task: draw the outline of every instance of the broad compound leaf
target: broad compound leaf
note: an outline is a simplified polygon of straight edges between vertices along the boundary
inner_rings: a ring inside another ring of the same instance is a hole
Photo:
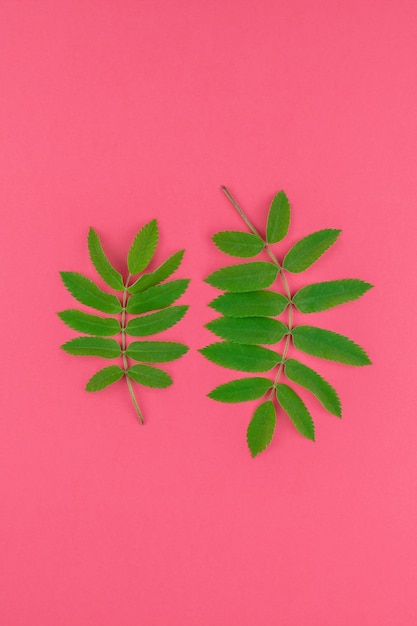
[[[283,263],[283,267],[288,271],[292,273],[298,273],[302,272],[312,265],[337,239],[341,231],[338,229],[325,229],[313,233],[305,237],[296,243],[289,251],[285,257]]]
[[[122,276],[110,263],[104,252],[100,239],[98,235],[93,228],[90,228],[88,236],[88,247],[91,260],[98,273],[107,284],[114,289],[119,290],[123,290],[124,286]]]
[[[149,264],[155,252],[158,241],[158,230],[157,221],[153,218],[149,223],[145,224],[137,234],[128,253],[128,260],[127,260],[129,272],[133,275],[143,271]]]
[[[285,374],[289,379],[310,391],[331,414],[341,417],[341,405],[340,400],[336,391],[328,382],[312,369],[294,359],[287,359],[285,363]]]
[[[243,258],[249,258],[258,255],[264,248],[264,243],[261,238],[254,234],[237,231],[222,231],[213,235],[212,239],[215,245],[223,252],[232,256]]]
[[[372,285],[361,280],[357,279],[342,279],[312,284],[300,289],[294,296],[292,300],[294,304],[301,313],[309,313],[322,311],[350,301],[356,300],[370,289]]]
[[[172,306],[157,312],[130,319],[126,328],[126,334],[133,336],[147,336],[155,334],[167,329],[173,326],[183,318],[188,308],[186,305],[180,305],[176,306]]]
[[[187,288],[190,281],[189,279],[176,279],[178,280],[169,281],[160,285],[153,286],[145,291],[131,296],[128,301],[127,308],[127,312],[131,314],[138,314],[165,308],[174,303],[177,299],[181,297]]]
[[[223,339],[243,344],[274,344],[280,341],[288,331],[287,326],[280,321],[266,317],[251,317],[239,318],[221,317],[206,324],[206,327],[215,334]]]
[[[279,383],[277,386],[277,398],[279,403],[290,418],[297,430],[304,436],[309,439],[314,441],[315,437],[314,430],[314,424],[307,408],[301,398],[287,385],[283,383]]]
[[[239,344],[225,341],[211,344],[199,350],[204,357],[217,364],[227,368],[245,372],[265,372],[270,370],[282,360],[282,357],[274,351],[260,346]]]
[[[121,354],[121,348],[119,344],[116,340],[97,337],[79,337],[71,340],[62,345],[61,348],[68,353],[73,355],[96,356],[110,359],[119,357]]]
[[[74,309],[69,309],[58,313],[59,317],[66,325],[75,330],[89,335],[102,336],[113,336],[121,332],[120,322],[114,318],[105,318],[87,313]]]
[[[274,317],[281,314],[285,309],[289,303],[288,299],[279,293],[267,290],[262,290],[258,291],[252,291],[244,293],[229,293],[221,294],[208,305],[218,312],[226,316],[239,318],[243,317],[262,316],[269,316]]]
[[[254,457],[264,450],[270,444],[275,429],[276,421],[276,412],[273,402],[268,400],[259,405],[256,409],[247,430],[247,441],[252,457]]]
[[[156,388],[165,388],[173,384],[173,380],[164,370],[148,365],[138,364],[128,368],[127,375],[136,382],[147,387]]]
[[[150,287],[158,284],[165,280],[174,273],[181,263],[185,250],[178,251],[172,255],[162,264],[158,268],[152,272],[141,275],[137,280],[137,281],[128,287],[128,292],[132,294],[144,291]]]
[[[114,365],[103,368],[95,374],[90,379],[87,383],[86,387],[86,391],[93,392],[101,390],[115,382],[121,379],[124,375],[124,371],[121,367]]]
[[[157,363],[173,361],[179,358],[188,351],[188,347],[183,344],[177,342],[159,341],[136,341],[129,344],[126,351],[127,356],[136,361],[148,363]]]
[[[292,329],[292,334],[294,345],[296,348],[308,354],[329,360],[355,366],[361,366],[371,364],[370,360],[363,348],[350,339],[335,332],[315,327],[301,325]]]
[[[257,399],[263,396],[273,385],[272,381],[266,378],[258,377],[246,377],[248,378],[237,379],[219,386],[212,390],[207,396],[217,401],[229,403],[237,403]]]
[[[288,199],[284,191],[279,191],[275,196],[270,207],[267,221],[266,236],[268,243],[275,243],[281,241],[287,234],[290,222],[290,207]]]
[[[116,314],[121,312],[121,306],[120,302],[116,296],[103,291],[88,278],[76,272],[60,272],[61,277],[64,284],[73,297],[83,304],[103,312]]]
[[[247,292],[265,288],[270,286],[276,279],[278,272],[278,267],[271,263],[267,262],[249,262],[225,267],[215,271],[204,280],[209,284],[222,290],[234,292]]]

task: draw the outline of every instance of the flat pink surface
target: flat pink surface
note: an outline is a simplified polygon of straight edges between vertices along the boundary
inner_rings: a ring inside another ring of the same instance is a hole
[[[416,312],[415,277],[417,101],[417,4],[412,0],[393,2],[278,0],[145,1],[3,0],[0,8],[1,88],[0,167],[2,300],[0,482],[0,623],[5,626],[335,626],[413,626],[417,623],[416,568]],[[344,416],[341,422],[310,401],[318,435],[315,445],[299,436],[282,413],[269,451],[252,461],[245,444],[245,431],[255,404],[223,405],[204,397],[212,387],[234,376],[204,360],[196,350],[213,339],[203,325],[215,316],[206,304],[218,292],[201,281],[209,272],[229,262],[209,241],[215,230],[241,228],[242,224],[218,188],[226,183],[261,229],[270,199],[279,188],[287,190],[294,215],[288,240],[277,252],[311,231],[333,226],[344,230],[334,249],[292,285],[341,277],[359,277],[376,285],[362,300],[308,318],[310,322],[348,335],[366,347],[375,365],[357,369],[315,360],[315,366],[334,384],[342,397]],[[147,426],[139,427],[123,381],[98,395],[82,390],[100,360],[66,356],[58,346],[74,335],[54,313],[75,304],[60,282],[58,270],[68,269],[95,276],[87,255],[86,238],[90,224],[98,230],[113,262],[123,270],[126,251],[138,227],[155,216],[162,230],[158,261],[182,246],[188,250],[178,277],[192,276],[192,284],[182,301],[191,305],[188,316],[166,336],[189,343],[191,350],[183,359],[166,367],[176,378],[172,389],[139,391]]]

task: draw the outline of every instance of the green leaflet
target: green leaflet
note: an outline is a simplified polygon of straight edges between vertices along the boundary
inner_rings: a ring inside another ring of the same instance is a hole
[[[265,372],[269,370],[281,361],[281,356],[274,351],[260,346],[239,344],[225,341],[227,342],[219,342],[209,345],[204,348],[199,350],[204,357],[217,364],[227,368],[247,372]]]
[[[237,231],[222,231],[213,235],[212,239],[216,246],[223,252],[232,256],[243,258],[249,258],[257,255],[264,249],[264,243],[261,238],[254,234]]]
[[[274,344],[280,341],[288,331],[287,326],[280,321],[264,317],[250,317],[238,318],[222,317],[205,324],[208,329],[221,338],[231,341],[244,344]]]
[[[301,399],[288,385],[281,383],[277,384],[277,398],[279,403],[290,418],[297,430],[304,436],[309,439],[314,441],[315,437],[314,428],[314,424],[306,406]]]
[[[121,355],[121,350],[120,346],[116,340],[97,337],[79,337],[71,340],[62,345],[61,348],[68,353],[73,355],[96,356],[112,359]]]
[[[136,314],[148,312],[154,310],[165,308],[174,303],[185,291],[190,281],[189,279],[178,279],[155,286],[151,287],[145,291],[131,296],[128,301],[127,312],[131,314]]]
[[[287,234],[290,222],[290,207],[288,199],[284,191],[279,191],[275,196],[271,204],[267,220],[266,235],[266,239],[268,243],[275,243],[281,241]]]
[[[287,359],[285,363],[285,373],[287,377],[294,382],[307,389],[314,394],[324,407],[332,414],[341,417],[341,404],[337,393],[331,385],[317,373],[312,369],[294,359]]]
[[[137,280],[137,281],[128,287],[128,293],[134,294],[145,290],[152,286],[159,284],[174,273],[181,263],[185,250],[180,250],[172,255],[162,264],[158,268],[152,272],[141,275]]]
[[[98,316],[85,313],[75,309],[70,309],[58,313],[59,317],[66,325],[75,330],[81,332],[91,335],[100,336],[113,336],[119,333],[121,329],[119,321],[114,318],[105,318]]]
[[[154,219],[143,226],[136,236],[129,251],[127,263],[130,274],[134,275],[144,270],[150,262],[155,252],[158,241],[158,230],[157,221]]]
[[[222,402],[233,403],[243,402],[260,398],[274,385],[269,379],[260,377],[248,377],[246,378],[238,379],[221,385],[212,390],[208,395],[208,396],[214,400]]]
[[[261,291],[252,291],[244,293],[229,293],[221,294],[208,305],[218,312],[226,316],[239,318],[241,317],[264,316],[276,316],[282,313],[288,304],[288,299],[279,293],[262,289]]]
[[[164,371],[158,368],[148,365],[138,364],[129,368],[127,372],[128,376],[138,383],[144,386],[154,388],[165,388],[173,384],[173,379]]]
[[[128,322],[126,329],[126,334],[133,336],[148,336],[158,333],[171,327],[181,320],[189,307],[185,305],[181,305],[177,306],[172,306],[157,312],[132,319]]]
[[[305,237],[296,243],[290,250],[285,257],[283,263],[283,267],[288,271],[292,273],[298,273],[302,272],[312,265],[337,239],[341,231],[337,229],[325,229],[313,233]]]
[[[188,351],[188,347],[183,344],[175,342],[159,341],[136,341],[127,346],[126,355],[136,361],[148,363],[157,363],[173,361],[179,358]]]
[[[355,366],[361,366],[371,364],[371,361],[363,349],[357,344],[348,338],[332,331],[310,326],[297,326],[292,331],[294,345],[297,349],[317,357]]]
[[[62,280],[65,286],[75,299],[84,304],[100,311],[107,313],[121,313],[121,305],[117,297],[114,295],[106,293],[99,288],[88,278],[76,272],[60,272]]]
[[[204,281],[219,289],[235,292],[247,292],[265,288],[271,286],[278,274],[278,267],[271,263],[267,262],[251,262],[225,267],[210,274]]]
[[[370,284],[358,279],[343,279],[318,283],[309,285],[299,290],[295,295],[292,300],[294,304],[300,312],[305,313],[317,312],[325,310],[347,302],[355,300],[372,288]]]
[[[91,260],[98,273],[105,282],[111,287],[117,290],[122,290],[124,287],[123,280],[121,274],[112,266],[104,253],[100,239],[98,235],[91,227],[88,236],[88,247]]]
[[[272,401],[265,401],[257,407],[249,424],[247,431],[247,441],[252,457],[254,457],[264,450],[270,444],[275,429],[276,421],[276,414],[274,405]]]
[[[93,392],[101,390],[115,382],[121,379],[124,375],[124,371],[121,367],[114,365],[103,368],[91,377],[86,386],[86,391]]]

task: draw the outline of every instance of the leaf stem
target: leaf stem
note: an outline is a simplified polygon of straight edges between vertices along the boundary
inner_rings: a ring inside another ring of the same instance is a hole
[[[143,416],[136,399],[131,381],[128,375],[128,361],[126,353],[126,317],[127,291],[131,277],[131,274],[129,273],[124,286],[122,301],[121,328],[121,347],[122,351],[123,367],[130,395],[138,417],[141,424],[144,424]]]

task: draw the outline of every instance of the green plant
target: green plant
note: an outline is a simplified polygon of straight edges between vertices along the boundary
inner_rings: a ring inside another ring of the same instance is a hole
[[[122,276],[110,263],[104,252],[98,234],[91,227],[88,236],[88,248],[91,260],[97,272],[108,286],[119,292],[119,296],[104,291],[88,278],[76,272],[60,272],[62,281],[72,296],[82,304],[113,316],[102,317],[74,309],[64,310],[57,314],[67,326],[88,336],[74,338],[61,346],[68,354],[97,356],[109,359],[121,358],[122,366],[114,364],[100,370],[87,382],[86,391],[98,391],[119,380],[125,378],[139,420],[143,425],[143,417],[134,393],[132,381],[148,387],[165,388],[173,383],[171,376],[163,370],[149,364],[173,361],[187,352],[188,347],[179,342],[139,340],[127,344],[127,336],[147,337],[170,328],[182,319],[188,309],[186,305],[172,305],[184,293],[189,283],[189,279],[166,280],[176,271],[182,261],[184,249],[175,253],[153,271],[144,272],[154,256],[158,240],[158,226],[156,220],[151,220],[137,234],[127,256],[127,276],[124,281]],[[139,363],[130,366],[129,359]]]
[[[218,386],[208,394],[212,399],[223,402],[242,402],[266,397],[256,409],[247,429],[247,440],[251,455],[255,456],[265,449],[272,439],[276,423],[275,400],[289,416],[297,430],[308,439],[315,440],[314,424],[306,405],[292,387],[281,380],[282,376],[312,392],[327,411],[341,418],[341,404],[336,390],[314,370],[288,355],[291,342],[295,348],[308,354],[350,365],[360,366],[370,364],[370,359],[360,346],[346,337],[331,331],[307,325],[293,325],[294,309],[306,314],[325,310],[358,298],[373,286],[359,279],[342,279],[308,285],[291,294],[286,273],[300,273],[312,265],[337,239],[341,231],[334,229],[319,230],[301,239],[288,251],[280,264],[270,246],[285,239],[290,223],[290,206],[284,191],[277,192],[271,204],[266,225],[266,237],[262,237],[226,188],[221,188],[251,232],[225,231],[213,235],[213,242],[223,252],[234,257],[252,258],[264,251],[269,257],[268,261],[254,261],[228,266],[213,272],[206,279],[207,283],[226,292],[211,301],[210,306],[222,315],[205,326],[222,340],[200,350],[204,357],[221,366],[243,372],[258,373],[277,369],[273,377],[244,377]],[[268,289],[279,276],[282,280],[284,294]],[[276,344],[284,339],[282,354],[265,346]],[[288,308],[288,322],[275,319]]]

